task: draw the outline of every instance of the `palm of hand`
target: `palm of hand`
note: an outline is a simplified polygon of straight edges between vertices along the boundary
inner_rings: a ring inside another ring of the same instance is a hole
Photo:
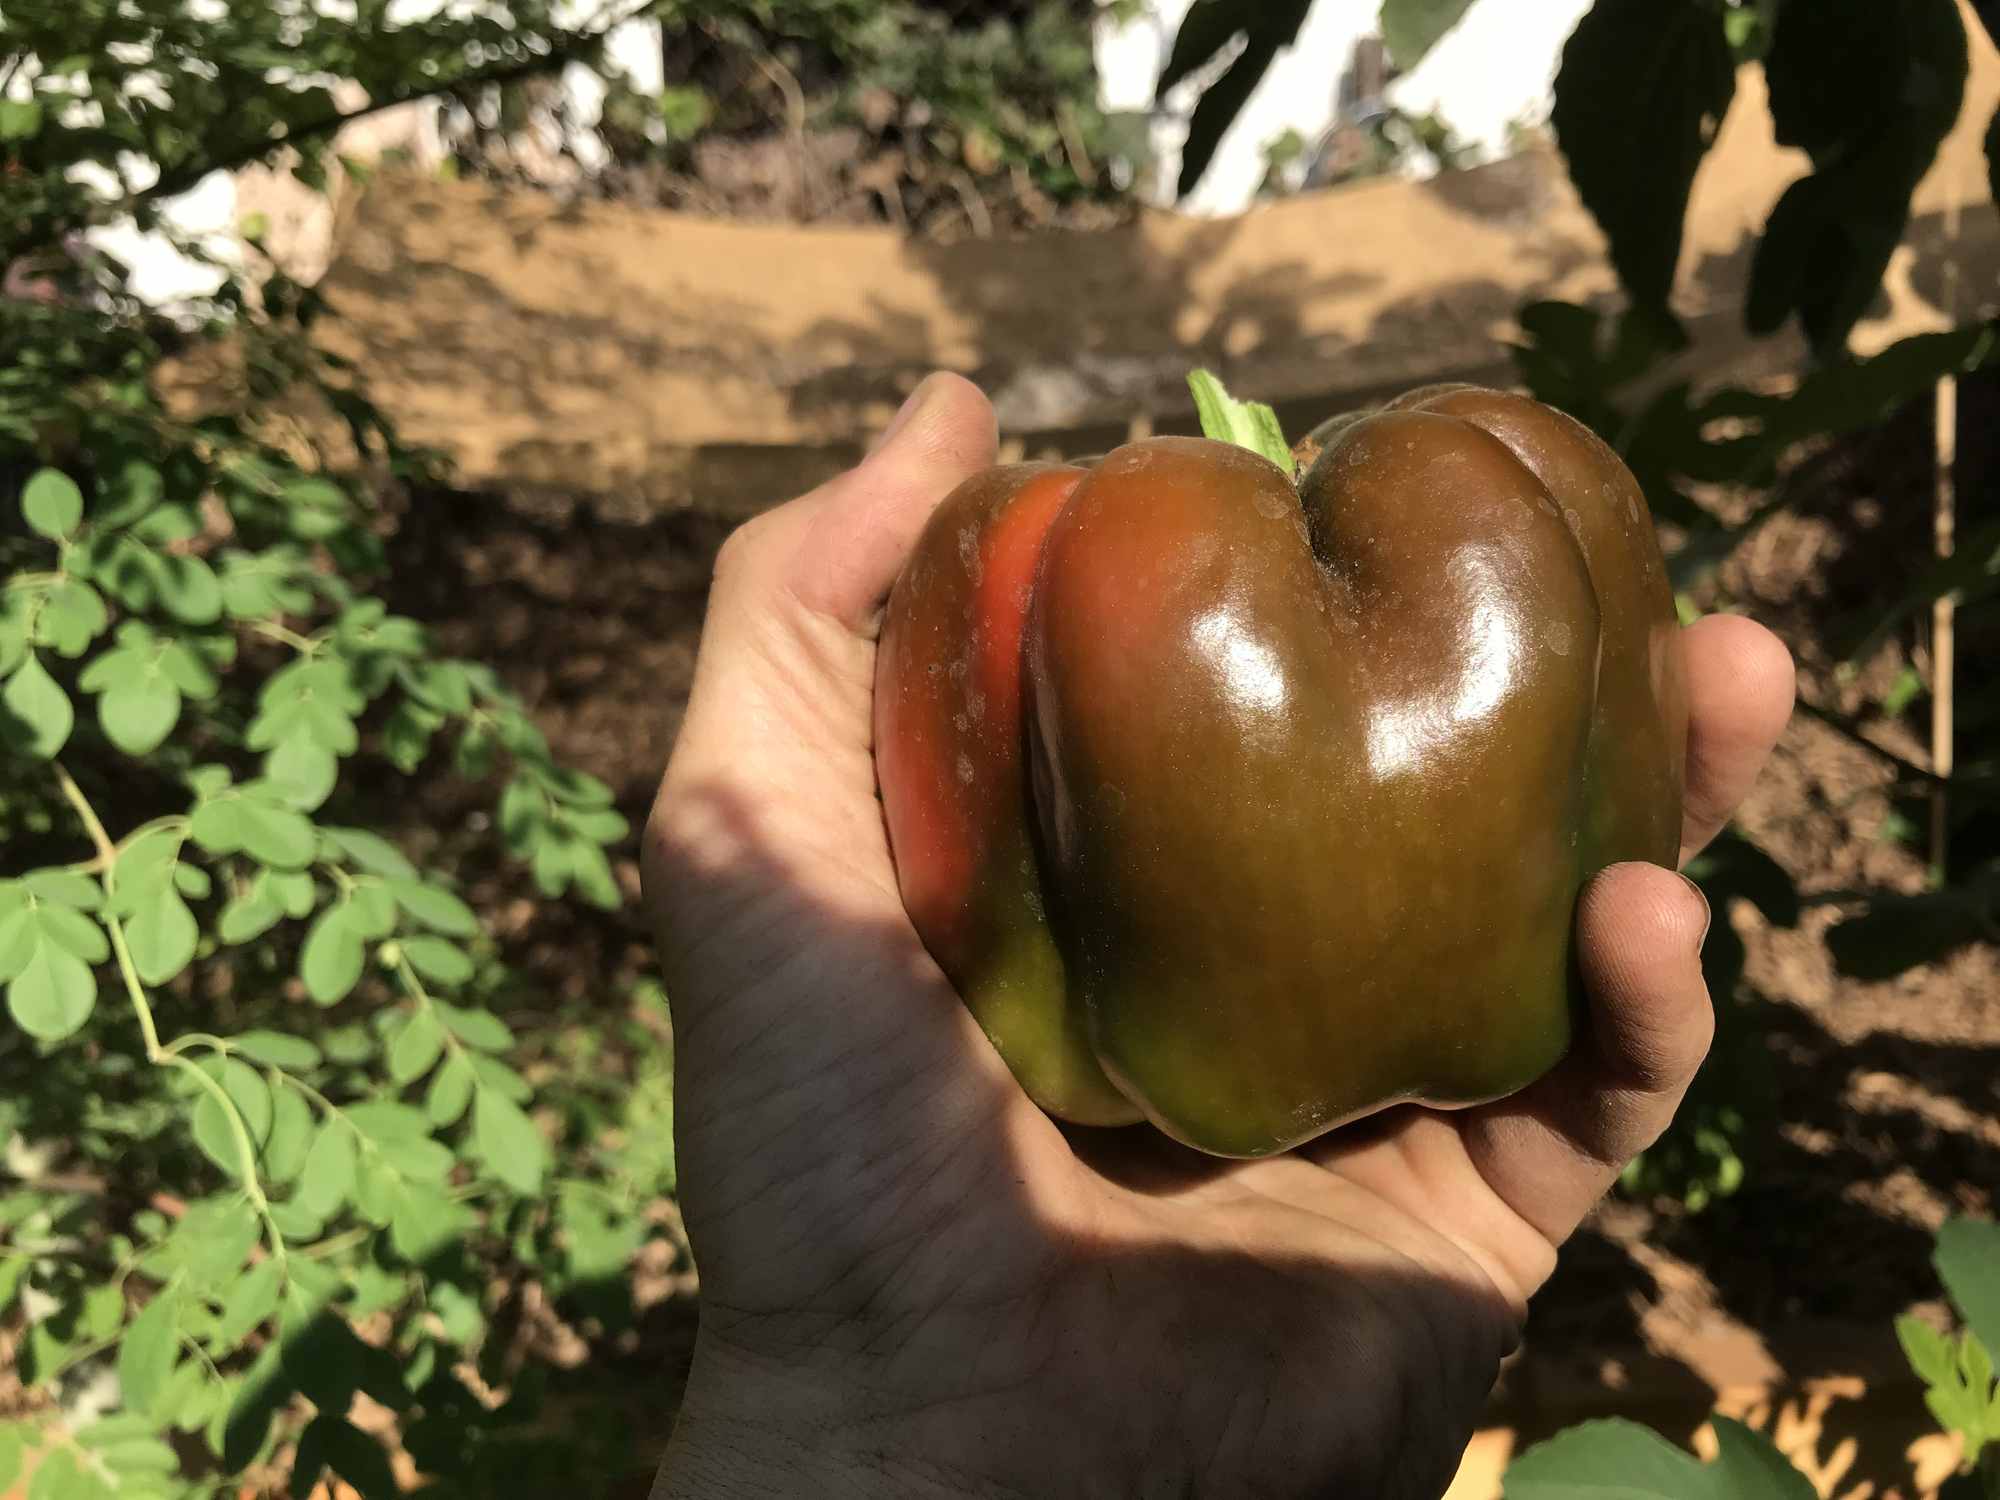
[[[720,565],[695,693],[648,839],[648,889],[660,919],[680,1068],[677,1128],[688,1226],[703,1273],[703,1332],[695,1379],[716,1403],[754,1383],[763,1403],[913,1484],[1026,1493],[1354,1493],[1433,1496],[1443,1488],[1530,1294],[1553,1269],[1555,1249],[1627,1159],[1663,1127],[1708,1041],[1693,897],[1664,871],[1622,866],[1593,888],[1580,918],[1585,965],[1599,1002],[1588,1041],[1545,1082],[1501,1105],[1450,1115],[1404,1108],[1275,1160],[1230,1164],[1196,1157],[1146,1132],[1064,1131],[1027,1101],[933,964],[904,916],[875,797],[871,741],[874,610],[921,517],[991,443],[968,388],[950,388],[862,470],[748,528]],[[1788,709],[1789,663],[1755,627],[1724,621],[1690,637],[1697,718],[1691,750],[1690,841],[1698,846],[1740,794]]]

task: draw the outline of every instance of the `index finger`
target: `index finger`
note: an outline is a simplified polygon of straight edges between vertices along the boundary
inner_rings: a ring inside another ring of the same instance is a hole
[[[1749,790],[1791,716],[1795,691],[1794,667],[1788,650],[1769,630],[1745,617],[1718,614],[1705,617],[1683,631],[1690,702],[1683,823],[1680,858],[1684,864],[1720,831]]]

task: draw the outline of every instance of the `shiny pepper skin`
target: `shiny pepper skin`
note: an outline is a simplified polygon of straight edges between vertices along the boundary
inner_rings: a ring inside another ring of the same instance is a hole
[[[1219,441],[1169,437],[1132,442],[1089,466],[998,466],[967,481],[939,507],[891,594],[878,657],[875,758],[901,893],[917,932],[1031,1097],[1057,1118],[1097,1126],[1148,1119],[1178,1141],[1221,1156],[1262,1156],[1403,1100],[1459,1108],[1512,1094],[1563,1056],[1583,1007],[1571,958],[1574,907],[1583,881],[1616,860],[1674,861],[1680,828],[1687,697],[1674,605],[1643,495],[1613,451],[1571,419],[1517,395],[1449,385],[1324,425],[1300,450],[1312,460],[1295,483],[1265,458]]]

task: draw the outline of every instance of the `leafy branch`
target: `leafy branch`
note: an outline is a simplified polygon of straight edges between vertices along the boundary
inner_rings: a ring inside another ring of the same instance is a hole
[[[608,786],[559,764],[522,705],[484,664],[447,657],[373,591],[386,560],[380,518],[363,488],[301,464],[266,440],[268,391],[240,415],[172,416],[152,384],[163,344],[105,265],[90,295],[62,304],[0,302],[0,336],[15,354],[0,388],[0,498],[19,518],[0,530],[0,821],[23,870],[0,880],[0,977],[8,1030],[0,1128],[49,1166],[0,1197],[0,1314],[17,1334],[27,1416],[0,1423],[0,1493],[32,1450],[36,1492],[101,1500],[190,1500],[236,1489],[249,1468],[295,1452],[293,1487],[303,1494],[327,1466],[368,1494],[394,1488],[379,1444],[344,1421],[358,1391],[393,1409],[475,1410],[453,1373],[481,1347],[495,1277],[556,1286],[581,1255],[619,1266],[651,1232],[642,1212],[672,1174],[596,1141],[625,1100],[550,1109],[550,1087],[588,1092],[545,1065],[522,1072],[523,1043],[491,1007],[511,978],[446,869],[422,866],[392,839],[360,760],[418,783],[499,773],[497,842],[547,898],[620,904],[606,849],[630,834]],[[67,168],[115,150],[158,167],[150,198],[223,164],[214,142],[246,159],[345,123],[313,78],[356,77],[377,104],[484,87],[589,54],[633,8],[586,36],[562,31],[531,0],[511,31],[479,15],[407,32],[328,24],[289,3],[232,5],[194,26],[178,0],[79,0],[76,16],[10,12],[10,53],[31,58],[35,106],[0,108],[0,214],[15,232],[92,222],[107,209]],[[267,374],[320,383],[335,372],[304,347],[298,327],[228,288],[217,301]],[[541,1493],[536,1474],[489,1457],[464,1420],[461,1443],[426,1466],[476,1494]],[[121,1409],[87,1425],[60,1416],[55,1383],[115,1354]],[[427,473],[346,373],[339,408],[400,475]],[[642,1188],[584,1213],[576,1184],[596,1175]],[[94,101],[106,124],[75,129],[56,97]],[[362,1340],[356,1322],[380,1315],[397,1353]],[[68,55],[78,29],[102,31],[101,51]],[[150,83],[134,94],[130,58],[151,54]],[[425,70],[454,48],[477,67]],[[176,1030],[176,1010],[196,1002],[199,1029]]]
[[[446,80],[410,80],[363,105],[345,111],[331,110],[286,124],[276,132],[205,153],[200,160],[161,174],[152,185],[129,196],[121,206],[125,210],[185,192],[213,173],[233,171],[259,161],[278,150],[333,136],[348,126],[385,111],[430,98],[504,86],[539,76],[598,53],[611,30],[658,10],[661,0],[646,0],[614,18],[580,30],[555,42],[547,51],[528,58],[469,71]]]
[[[206,1094],[223,1115],[237,1152],[238,1174],[252,1206],[267,1230],[270,1253],[282,1264],[287,1252],[283,1236],[273,1219],[257,1176],[257,1154],[241,1113],[222,1085],[178,1050],[190,1043],[185,1037],[176,1047],[162,1047],[153,1011],[132,958],[119,916],[108,911],[103,918],[126,992],[143,1037],[146,1060],[157,1066],[179,1069],[187,1079]],[[107,894],[114,895],[118,852],[98,814],[67,769],[58,760],[50,765],[63,797],[73,806],[104,866]]]

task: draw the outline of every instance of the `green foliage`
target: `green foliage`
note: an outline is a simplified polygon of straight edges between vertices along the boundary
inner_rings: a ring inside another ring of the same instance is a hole
[[[1802,442],[1855,432],[1880,423],[1930,390],[1940,376],[1985,368],[2000,354],[1993,328],[1983,325],[1907,338],[1868,359],[1841,358],[1808,373],[1788,395],[1726,386],[1698,392],[1687,382],[1672,382],[1638,400],[1626,395],[1686,343],[1677,329],[1638,310],[1630,311],[1607,333],[1598,312],[1571,304],[1541,301],[1521,309],[1524,339],[1515,352],[1516,369],[1533,395],[1578,417],[1614,446],[1642,484],[1655,516],[1689,533],[1671,563],[1678,587],[1704,576],[1778,509],[1761,506],[1732,527],[1720,524],[1691,496],[1695,486],[1720,484],[1761,491],[1776,488],[1787,452]],[[1959,581],[1955,573],[1933,592],[1916,591],[1892,610],[1899,619]]]
[[[1911,195],[1959,113],[1967,67],[1967,39],[1954,0],[1915,0],[1891,6],[1852,0],[1823,4],[1719,3],[1715,0],[1597,0],[1571,37],[1557,81],[1553,122],[1579,194],[1605,233],[1614,265],[1636,308],[1654,319],[1671,318],[1668,304],[1692,179],[1734,94],[1734,68],[1746,59],[1762,62],[1777,140],[1807,152],[1814,170],[1790,186],[1772,210],[1753,257],[1745,320],[1752,333],[1772,333],[1796,317],[1818,356],[1836,360],[1876,291],[1908,218]]]
[[[1640,481],[1655,515],[1678,533],[1668,569],[1677,589],[1694,589],[1787,503],[1786,460],[1799,446],[1878,425],[1930,391],[1939,377],[1989,368],[2000,354],[2000,341],[1989,324],[1904,339],[1865,361],[1842,356],[1822,363],[1783,395],[1728,385],[1705,390],[1657,377],[1662,364],[1686,344],[1673,323],[1638,306],[1611,323],[1591,309],[1551,301],[1523,308],[1516,368],[1532,394],[1577,416],[1617,449]],[[1623,1174],[1628,1192],[1673,1196],[1695,1211],[1731,1195],[1743,1181],[1771,1124],[1773,1103],[1761,1039],[1761,1002],[1742,991],[1742,944],[1725,919],[1734,901],[1749,900],[1775,925],[1796,923],[1799,903],[1786,872],[1739,837],[1728,836],[1689,867],[1718,913],[1703,958],[1718,1017],[1716,1045],[1670,1132]],[[1837,969],[1853,978],[1886,979],[2000,931],[2000,851],[1969,837],[1947,881],[1922,892],[1860,890],[1835,894],[1846,911],[1827,936]],[[1847,624],[1847,640],[1833,643],[1859,663],[1945,593],[1958,592],[1962,620],[1996,607],[1996,542],[1980,529],[1949,562],[1924,567],[1899,597],[1886,597]],[[1978,705],[2000,706],[2000,686],[1976,679],[1961,684],[1960,770],[1952,779],[1953,818],[1968,828],[1987,815],[2000,791],[2000,738]],[[1756,499],[1726,523],[1696,497],[1719,486]],[[1934,780],[1918,766],[1892,759],[1902,793],[1926,793]]]
[[[157,200],[209,171],[285,146],[309,180],[336,115],[325,78],[358,78],[378,101],[465,87],[594,55],[595,31],[564,32],[536,2],[400,27],[367,0],[349,21],[304,4],[236,3],[199,20],[176,0],[10,7],[1,65],[16,93],[0,118],[0,262],[46,274],[49,296],[0,300],[0,835],[10,854],[0,888],[0,1138],[15,1140],[0,1186],[0,1313],[17,1337],[26,1415],[0,1426],[0,1490],[31,1466],[30,1497],[207,1497],[285,1481],[300,1495],[328,1470],[369,1496],[397,1493],[384,1447],[345,1419],[356,1392],[391,1409],[439,1495],[539,1493],[579,1460],[581,1435],[532,1437],[537,1384],[496,1328],[492,1288],[538,1282],[613,1328],[632,1311],[601,1292],[656,1231],[646,1210],[673,1183],[671,1150],[634,1151],[625,1126],[671,1134],[662,1027],[634,1028],[588,1078],[505,1018],[549,1009],[508,970],[449,868],[421,863],[385,834],[384,812],[456,777],[490,790],[497,844],[470,857],[515,865],[545,898],[614,908],[622,898],[605,850],[628,833],[607,786],[557,762],[521,704],[486,664],[449,657],[378,594],[386,531],[370,485],[272,443],[268,408],[180,415],[154,394],[159,363],[191,336],[227,329],[265,401],[303,382],[343,414],[370,473],[419,481],[429,472],[343,370],[304,337],[321,310],[312,295],[274,277],[255,312],[234,280],[188,325],[163,322],[126,295],[119,267],[76,248],[75,231],[124,211],[151,225]],[[116,1379],[117,1406],[91,1423],[62,1417],[75,1382],[104,1371]],[[512,1394],[497,1410],[473,1398],[459,1373],[468,1366]],[[125,176],[108,193],[69,169],[115,156]]]
[[[1387,0],[1380,13],[1380,26],[1384,41],[1396,66],[1405,71],[1414,68],[1436,43],[1459,22],[1472,4],[1472,0]]]
[[[101,194],[70,180],[69,169],[80,163],[111,169],[120,202],[151,228],[159,202],[192,186],[213,169],[259,159],[282,142],[294,150],[294,171],[311,185],[323,180],[329,136],[341,113],[328,80],[352,79],[376,105],[550,71],[567,60],[590,61],[601,52],[601,26],[572,30],[556,23],[553,0],[515,0],[505,7],[456,7],[419,25],[401,25],[378,0],[364,0],[351,19],[296,0],[199,8],[162,0],[64,0],[59,4],[9,5],[5,49],[10,75],[33,89],[0,116],[0,138],[14,143],[6,192],[11,213],[3,231],[14,254],[60,244],[63,236],[101,217]]]
[[[1078,173],[1089,170],[1088,157],[1105,158],[1114,153],[1097,100],[1097,79],[1086,15],[1069,3],[1040,3],[1017,21],[994,15],[978,26],[952,28],[936,10],[898,6],[893,33],[886,24],[857,59],[850,94],[876,88],[899,100],[924,101],[931,118],[924,131],[940,155],[954,154],[980,176],[1025,171],[1041,190],[1059,199],[1102,194],[1112,187],[1106,178],[1087,183]],[[1064,121],[1087,152],[1084,164],[1072,159],[1064,137]]]
[[[1154,91],[1160,97],[1238,48],[1203,90],[1191,114],[1182,151],[1178,190],[1183,196],[1192,190],[1208,167],[1221,140],[1280,51],[1294,43],[1310,11],[1313,0],[1273,0],[1265,5],[1245,6],[1226,0],[1194,0],[1177,30]],[[1463,17],[1473,0],[1382,0],[1379,25],[1397,67],[1409,70]]]
[[[1895,1332],[1913,1371],[1924,1381],[1926,1405],[1944,1430],[1958,1434],[1962,1441],[1962,1467],[1966,1478],[1982,1481],[1986,1497],[2000,1495],[2000,1381],[1996,1381],[1994,1349],[2000,1348],[2000,1224],[1961,1219],[1947,1222],[1939,1232],[1933,1259],[1946,1289],[1965,1326],[1956,1336],[1940,1332],[1915,1317],[1898,1318]],[[1968,1493],[1978,1493],[1978,1484],[1960,1485]]]
[[[1711,1423],[1720,1450],[1715,1463],[1705,1465],[1641,1425],[1622,1419],[1603,1419],[1577,1425],[1529,1449],[1511,1464],[1504,1478],[1504,1500],[1571,1500],[1583,1496],[1617,1496],[1624,1500],[1810,1500],[1817,1494],[1810,1482],[1780,1455],[1767,1437],[1731,1419],[1716,1416]]]
[[[1911,195],[1959,113],[1968,61],[1966,39],[1954,0],[1909,0],[1887,7],[1868,0],[1830,0],[1814,6],[1781,7],[1764,65],[1778,142],[1807,151],[1815,170],[1788,188],[1772,211],[1752,266],[1745,321],[1753,333],[1773,332],[1795,314],[1816,351],[1836,354],[1874,296],[1908,216]]]
[[[1551,122],[1579,195],[1605,234],[1610,256],[1639,317],[1658,326],[1651,338],[1672,337],[1670,300],[1692,180],[1735,96],[1736,67],[1753,60],[1764,67],[1777,139],[1806,152],[1814,167],[1775,204],[1755,252],[1744,318],[1752,333],[1771,333],[1796,317],[1818,356],[1834,361],[1876,291],[1908,218],[1911,196],[1960,111],[1968,62],[1967,42],[1955,0],[1845,0],[1784,6],[1776,0],[1596,0],[1568,40],[1556,82]],[[1190,120],[1180,186],[1188,192],[1276,53],[1296,40],[1311,0],[1256,7],[1197,0],[1181,23],[1157,86],[1160,94],[1238,49],[1206,88]],[[1468,8],[1469,0],[1385,0],[1379,24],[1398,66],[1409,68]],[[1988,131],[1989,158],[2000,135],[1998,118]]]
[[[1903,339],[1866,360],[1843,357],[1820,364],[1783,395],[1725,385],[1697,392],[1689,383],[1648,379],[1685,341],[1643,314],[1629,313],[1610,330],[1590,308],[1541,302],[1524,309],[1516,365],[1531,393],[1576,415],[1619,451],[1642,484],[1656,517],[1673,525],[1681,536],[1668,565],[1677,588],[1694,587],[1788,503],[1786,459],[1802,445],[1880,425],[1909,403],[1927,397],[1940,377],[1990,369],[2000,358],[2000,330],[1987,323]],[[1971,532],[1949,562],[1923,565],[1907,588],[1847,621],[1835,650],[1857,665],[1939,597],[1956,594],[1964,618],[1995,607],[1996,540],[1982,527]],[[1952,889],[1913,896],[1897,910],[1902,918],[1937,915],[1939,942],[1899,962],[1882,957],[1883,973],[1897,972],[1944,950],[1943,934],[1967,925],[1941,919],[1963,908],[1975,929],[1993,913],[1995,866],[1986,855],[1954,874]],[[1968,817],[1986,809],[2000,788],[1994,765],[2000,746],[1978,705],[1996,700],[1993,686],[1978,679],[1964,685],[1963,737],[1953,793]],[[1725,523],[1695,498],[1699,489],[1718,486],[1762,497],[1741,518]],[[1897,761],[1898,773],[1912,789],[1929,786],[1927,772]],[[1836,939],[1836,953],[1857,940]]]
[[[1621,1418],[1580,1423],[1523,1452],[1502,1477],[1504,1500],[1579,1500],[1585,1496],[1616,1496],[1631,1500],[1809,1500],[1817,1493],[1811,1482],[1788,1462],[1767,1437],[1729,1418],[1711,1418],[1719,1455],[1706,1465],[1642,1425]],[[1935,1259],[1947,1288],[1969,1326],[1955,1338],[1907,1315],[1896,1322],[1896,1333],[1913,1369],[1926,1384],[1926,1403],[1941,1427],[1963,1439],[1961,1474],[1941,1493],[1978,1500],[2000,1495],[2000,1395],[1989,1339],[1996,1330],[1986,1320],[2000,1320],[2000,1225],[1958,1219],[1939,1232]]]
[[[1946,1223],[1939,1232],[1933,1262],[1951,1299],[1965,1323],[1967,1333],[1984,1344],[1989,1351],[2000,1349],[2000,1224],[1958,1218]]]
[[[1924,1381],[1926,1405],[1943,1430],[1961,1435],[1966,1463],[1976,1463],[1987,1443],[2000,1442],[2000,1388],[1995,1385],[1993,1360],[1985,1345],[1969,1331],[1954,1338],[1940,1333],[1915,1317],[1904,1316],[1896,1321],[1897,1336],[1913,1371]]]
[[[690,198],[712,211],[717,202],[811,218],[843,205],[843,216],[864,203],[894,223],[921,223],[934,212],[965,213],[963,193],[996,210],[1029,196],[1064,205],[1117,198],[1144,149],[1100,107],[1091,35],[1098,8],[1089,0],[978,0],[944,7],[919,0],[676,0],[661,6],[667,62],[664,88],[643,93],[626,80],[612,79],[600,132],[611,153],[610,191],[617,192],[621,169],[635,169],[649,199],[685,180],[699,185]],[[464,167],[506,173],[506,139],[524,115],[503,95],[496,110],[454,116]],[[777,190],[711,162],[698,147],[723,144],[722,160],[774,146],[787,162],[825,145],[810,180]]]
[[[1242,7],[1225,0],[1197,0],[1183,20],[1155,89],[1160,96],[1240,42],[1240,49],[1202,93],[1190,117],[1182,152],[1178,191],[1184,195],[1192,190],[1206,169],[1223,136],[1279,52],[1294,41],[1308,14],[1312,0],[1281,0],[1255,7]]]
[[[1714,138],[1735,91],[1734,60],[1710,0],[1599,0],[1579,23],[1563,52],[1551,122],[1578,192],[1604,230],[1612,262],[1638,309],[1663,321],[1681,244],[1685,203],[1698,165]]]

